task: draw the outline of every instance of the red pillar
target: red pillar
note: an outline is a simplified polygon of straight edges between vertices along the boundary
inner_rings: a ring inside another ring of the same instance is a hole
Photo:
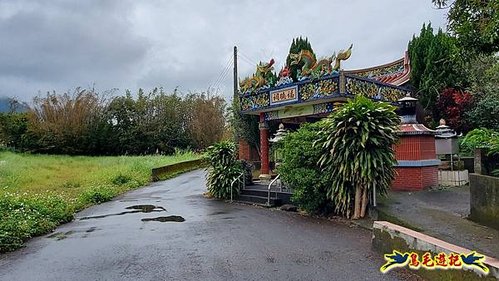
[[[264,113],[260,113],[260,122],[259,126],[260,132],[260,138],[261,160],[261,167],[260,176],[259,176],[261,180],[269,180],[270,178],[269,161],[269,130],[268,125],[265,121],[264,117]]]

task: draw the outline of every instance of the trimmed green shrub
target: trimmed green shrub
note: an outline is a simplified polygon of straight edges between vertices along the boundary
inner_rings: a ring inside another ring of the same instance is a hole
[[[207,184],[208,190],[212,196],[222,199],[230,199],[232,189],[232,195],[236,198],[239,194],[239,183],[235,180],[243,174],[244,172],[243,166],[241,162],[237,160],[236,153],[236,145],[231,142],[223,141],[207,148],[206,156],[209,165],[207,169],[208,172],[207,177]]]
[[[321,123],[317,123],[311,124],[305,123],[295,132],[289,133],[282,141],[282,162],[277,171],[281,176],[284,183],[293,189],[292,201],[301,208],[310,213],[315,213],[324,212],[328,201],[326,190],[326,180],[321,172],[320,168],[317,164],[322,154],[321,148],[314,147],[314,143],[317,139],[321,128]]]

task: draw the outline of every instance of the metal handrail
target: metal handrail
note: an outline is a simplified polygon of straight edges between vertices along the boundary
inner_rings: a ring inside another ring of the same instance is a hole
[[[232,187],[236,181],[240,180],[242,176],[243,177],[245,175],[244,172],[242,173],[236,178],[232,181],[231,186],[231,196],[230,201],[232,204],[233,200],[233,189]],[[241,181],[242,182],[244,183],[245,182]]]
[[[280,175],[280,174],[278,175],[269,183],[268,188],[268,195],[267,206],[270,206],[270,202],[271,186],[279,179]]]

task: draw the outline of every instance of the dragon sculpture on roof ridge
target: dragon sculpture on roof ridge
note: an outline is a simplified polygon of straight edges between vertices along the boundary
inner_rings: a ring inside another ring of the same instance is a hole
[[[340,50],[336,56],[336,52],[330,57],[323,58],[317,61],[314,57],[314,55],[311,51],[307,50],[302,50],[298,53],[295,54],[291,53],[290,55],[291,61],[290,65],[296,65],[303,64],[298,76],[304,79],[310,77],[317,78],[324,75],[330,74],[334,71],[338,71],[340,68],[342,60],[346,60],[350,57],[352,52],[353,44],[346,50]],[[334,67],[330,65],[335,61]]]
[[[274,68],[273,66],[275,62],[273,58],[267,63],[260,62],[256,67],[256,72],[252,76],[248,77],[241,81],[239,83],[241,93],[245,93],[252,90],[256,90],[265,86],[269,86],[275,82],[275,76],[273,73]]]

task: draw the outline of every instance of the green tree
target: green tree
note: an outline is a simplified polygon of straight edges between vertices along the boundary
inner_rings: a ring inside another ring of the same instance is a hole
[[[226,102],[222,97],[216,96],[208,97],[204,94],[191,94],[184,98],[187,109],[187,126],[190,139],[195,148],[199,149],[203,149],[217,142],[220,142],[224,136],[226,129],[226,121],[225,117],[226,113]]]
[[[483,99],[479,99],[471,110],[466,113],[466,117],[468,121],[473,127],[477,128],[481,127],[499,131],[499,94],[496,93],[485,96]]]
[[[129,90],[124,97],[116,97],[111,103],[109,107],[108,114],[109,122],[113,124],[113,129],[116,133],[118,141],[118,154],[147,154],[158,153],[170,154],[174,152],[176,148],[185,149],[192,145],[192,141],[189,135],[188,126],[190,120],[188,102],[176,93],[169,94],[165,93],[162,88],[155,88],[147,93],[140,89],[135,100]]]
[[[445,0],[432,0],[433,3],[440,8],[449,8],[448,17],[448,30],[458,38],[458,42],[465,54],[475,55],[480,53],[485,54],[492,54],[499,51],[499,2],[496,0],[482,0],[478,1],[462,0],[455,0],[448,6],[451,1]]]
[[[470,61],[465,69],[465,74],[470,81],[469,91],[473,94],[475,102],[474,106],[466,113],[466,120],[475,128],[485,128],[499,131],[499,58],[495,55],[478,55]]]
[[[365,216],[369,198],[368,194],[375,188],[378,193],[385,194],[389,188],[395,175],[395,171],[393,166],[396,162],[393,147],[398,138],[397,134],[400,120],[395,111],[395,107],[386,103],[376,102],[361,96],[356,97],[334,112],[324,121],[324,126],[317,144],[324,152],[321,156],[319,163],[322,168],[322,172],[328,177],[327,195],[332,201],[335,211],[343,215],[357,219]]]
[[[14,112],[0,115],[0,144],[27,151],[61,154],[98,155],[172,153],[177,149],[185,149],[189,148],[202,149],[222,139],[226,128],[226,104],[224,99],[218,96],[207,97],[202,94],[190,94],[183,97],[175,91],[170,94],[165,93],[162,88],[155,88],[148,92],[140,88],[135,96],[127,89],[124,96],[110,97],[107,92],[98,93],[91,89],[78,88],[72,93],[58,94],[53,92],[35,98],[32,106],[26,114]]]
[[[35,140],[35,145],[29,149],[36,151],[49,153],[76,154],[89,154],[88,142],[94,137],[90,136],[91,126],[100,120],[101,115],[105,107],[105,102],[96,92],[91,89],[86,89],[76,88],[73,94],[67,93],[59,95],[54,92],[48,94],[44,97],[36,97],[33,103],[33,107],[28,110],[28,129],[27,133],[31,139]]]
[[[0,146],[10,147],[10,148],[22,150],[26,144],[25,141],[26,141],[25,136],[27,130],[28,122],[27,113],[20,113],[12,112],[10,113],[0,113]]]
[[[133,142],[135,141],[135,137],[133,133],[133,129],[136,125],[136,120],[134,116],[135,108],[135,101],[132,96],[131,92],[127,90],[124,96],[115,97],[111,102],[106,113],[106,117],[111,124],[113,124],[112,128],[114,133],[114,138],[116,146],[115,152],[116,154],[133,153],[136,146]]]
[[[411,61],[411,83],[419,100],[428,115],[436,115],[436,103],[440,93],[444,88],[461,86],[466,82],[462,80],[461,71],[461,63],[458,59],[458,49],[455,43],[455,39],[443,32],[440,28],[436,34],[430,24],[427,25],[423,24],[420,35],[414,36],[408,45],[408,50]]]

